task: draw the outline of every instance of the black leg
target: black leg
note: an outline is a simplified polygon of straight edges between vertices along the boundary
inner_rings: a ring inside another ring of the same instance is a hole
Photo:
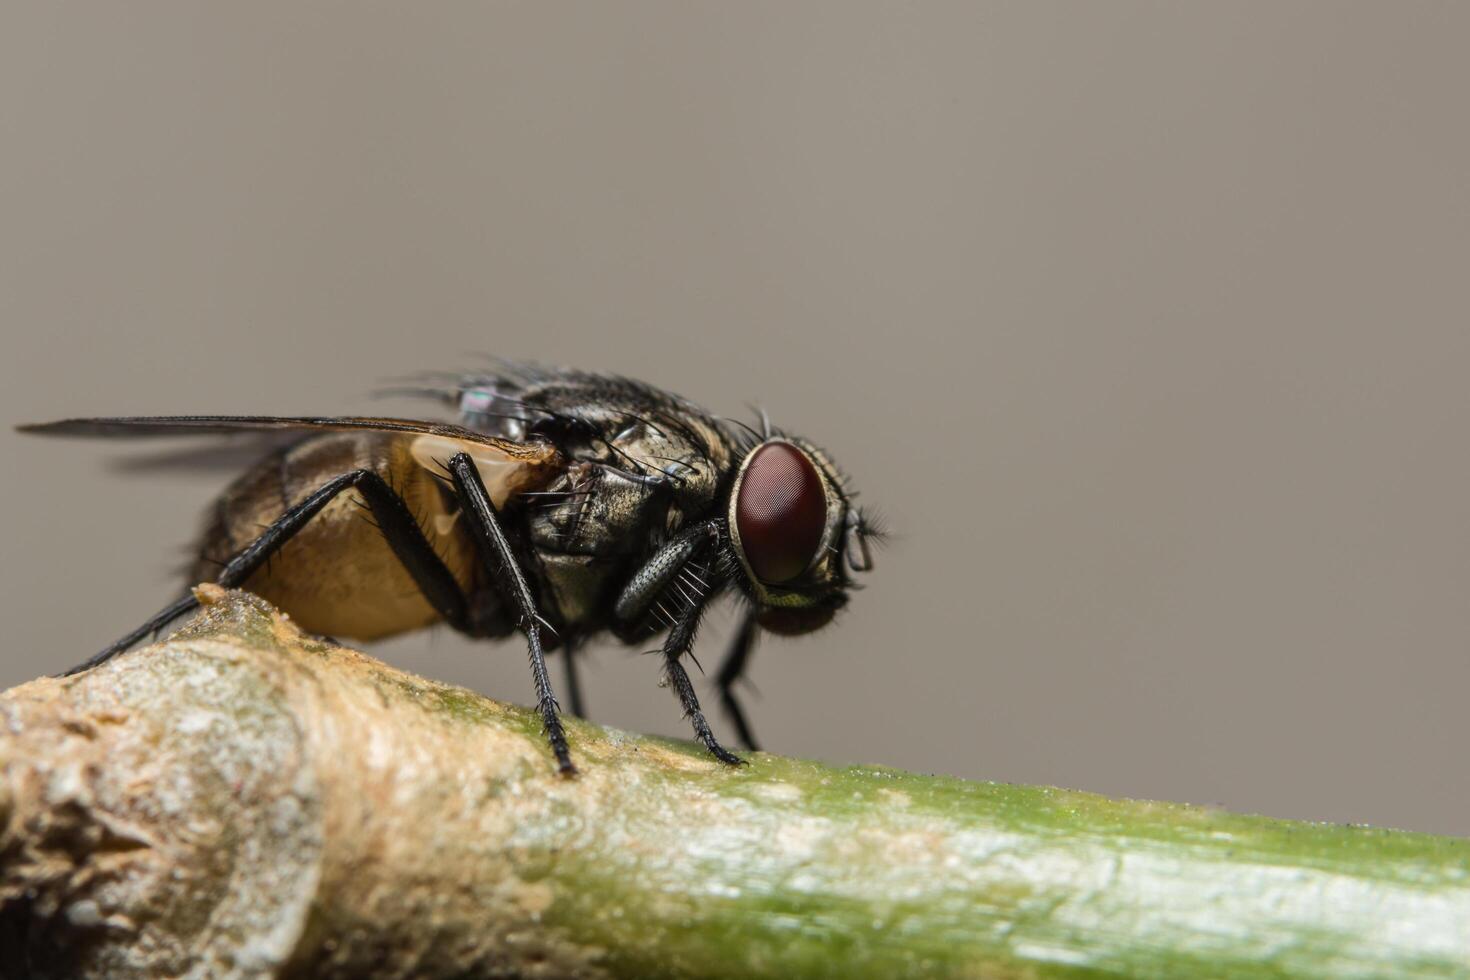
[[[731,765],[744,765],[744,761],[723,748],[716,739],[700,707],[694,688],[680,660],[682,656],[690,651],[705,604],[701,602],[688,605],[680,615],[663,644],[664,669],[670,685],[680,700],[686,718],[690,720],[696,736],[719,761]]]
[[[633,623],[647,611],[657,598],[679,575],[690,561],[702,550],[719,539],[719,521],[707,520],[690,526],[670,540],[636,571],[620,594],[614,606],[614,615],[620,622]]]
[[[716,682],[722,705],[730,718],[744,747],[753,751],[759,750],[741,706],[735,695],[734,686],[742,677],[760,627],[754,610],[747,610],[717,675]]]
[[[569,775],[575,773],[558,713],[559,708],[550,683],[540,637],[543,621],[537,612],[530,588],[500,524],[491,501],[472,459],[464,452],[451,457],[447,465],[482,555],[494,580],[502,591],[518,608],[521,628],[526,636],[538,705],[547,737],[562,773]]]
[[[570,712],[574,715],[583,718],[587,717],[583,700],[579,678],[577,660],[578,652],[573,643],[568,641],[563,644],[562,652],[565,684]]]
[[[190,612],[198,606],[198,601],[191,593],[179,599],[152,617],[139,627],[116,641],[88,659],[56,676],[61,677],[71,676],[85,671],[103,663],[159,630],[178,617]]]
[[[456,629],[467,628],[466,602],[457,582],[435,553],[405,502],[374,472],[358,469],[333,479],[282,515],[255,540],[225,565],[216,582],[228,588],[238,587],[340,493],[354,487],[364,499],[390,546],[438,613]],[[86,661],[65,672],[62,677],[79,673],[105,662],[174,619],[198,607],[198,600],[191,594],[174,602],[136,629]]]

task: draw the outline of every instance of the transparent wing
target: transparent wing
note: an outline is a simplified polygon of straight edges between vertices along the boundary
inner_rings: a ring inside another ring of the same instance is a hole
[[[382,432],[397,435],[409,440],[409,449],[418,464],[438,472],[450,457],[462,451],[470,454],[499,504],[520,490],[546,482],[562,461],[554,445],[541,441],[518,441],[443,422],[396,418],[352,416],[334,417],[210,416],[84,417],[16,427],[20,432],[50,436],[128,438],[195,436],[222,436],[243,433],[265,436],[294,437],[328,431]],[[153,460],[163,465],[155,467],[144,464],[140,469],[181,467],[188,456],[180,454]],[[208,447],[198,454],[205,460],[212,458]]]

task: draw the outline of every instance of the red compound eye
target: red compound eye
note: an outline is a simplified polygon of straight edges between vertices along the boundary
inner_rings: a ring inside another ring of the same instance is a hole
[[[779,584],[796,578],[810,565],[819,547],[826,520],[826,503],[823,485],[812,463],[802,451],[787,443],[771,442],[757,449],[745,469],[738,492],[735,517],[741,550],[755,576],[766,583]]]

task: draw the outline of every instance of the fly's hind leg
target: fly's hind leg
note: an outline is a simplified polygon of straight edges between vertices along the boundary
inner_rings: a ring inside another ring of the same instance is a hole
[[[195,609],[199,605],[198,600],[191,593],[177,600],[149,619],[136,629],[122,637],[90,658],[56,676],[63,677],[74,675],[100,665],[120,653],[128,649],[146,637],[157,632],[179,617]]]
[[[340,493],[355,488],[366,503],[389,545],[438,614],[455,629],[468,630],[467,604],[457,581],[434,551],[406,503],[378,474],[368,470],[355,470],[332,479],[281,516],[224,566],[216,581],[226,588],[238,587]],[[69,676],[100,665],[199,605],[192,593],[171,604],[135,630],[60,676]]]
[[[517,608],[520,626],[526,638],[539,711],[545,732],[562,774],[575,774],[559,713],[559,708],[549,678],[540,636],[544,621],[538,613],[530,587],[501,525],[493,504],[471,457],[463,452],[450,457],[447,467],[468,520],[481,557],[498,588]]]

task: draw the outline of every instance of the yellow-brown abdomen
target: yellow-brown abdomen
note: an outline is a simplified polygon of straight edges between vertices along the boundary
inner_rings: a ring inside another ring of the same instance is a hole
[[[430,625],[440,619],[373,522],[356,490],[347,489],[325,506],[260,569],[243,586],[278,606],[309,632],[368,641]],[[253,541],[290,508],[333,479],[358,468],[374,472],[399,493],[438,554],[467,594],[477,585],[472,549],[433,477],[413,460],[410,437],[376,432],[346,432],[315,435],[268,458],[237,480],[217,501],[203,539],[194,572],[196,580],[213,580],[224,563]]]

